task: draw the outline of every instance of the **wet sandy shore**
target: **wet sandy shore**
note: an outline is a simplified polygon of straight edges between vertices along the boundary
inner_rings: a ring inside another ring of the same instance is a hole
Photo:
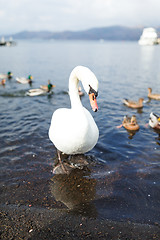
[[[153,239],[160,240],[160,228],[158,225],[138,224],[133,223],[129,222],[115,222],[113,221],[94,218],[90,218],[75,214],[75,212],[64,209],[49,209],[22,206],[8,205],[0,205],[1,218],[0,222],[1,234],[1,239],[26,239],[30,240],[57,239],[106,239],[110,240],[111,239],[118,240],[116,239],[127,240],[125,239],[134,240],[149,240]]]
[[[29,240],[72,239],[90,239],[137,240],[160,240],[160,226],[156,219],[154,223],[150,224],[141,224],[132,222],[127,220],[121,221],[113,221],[106,217],[105,219],[100,215],[100,211],[106,211],[106,205],[100,210],[101,205],[103,205],[105,198],[101,199],[96,207],[93,203],[95,196],[96,179],[91,178],[89,169],[87,168],[82,170],[78,169],[72,170],[69,175],[59,174],[55,175],[50,179],[48,174],[46,178],[42,178],[43,174],[40,172],[39,178],[33,173],[33,177],[30,172],[28,180],[27,182],[27,176],[25,176],[25,181],[20,180],[16,183],[1,186],[0,213],[1,216],[0,221],[0,239],[5,240],[13,240],[22,239]],[[53,170],[59,171],[63,169],[57,167]],[[49,172],[49,169],[44,169],[45,173]],[[10,178],[13,179],[13,177],[10,173]],[[112,182],[110,178],[108,182]],[[109,186],[107,183],[107,190]]]

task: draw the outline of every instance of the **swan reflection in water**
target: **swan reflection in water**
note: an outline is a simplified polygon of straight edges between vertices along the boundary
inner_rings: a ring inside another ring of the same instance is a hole
[[[91,171],[86,164],[86,159],[84,155],[80,155],[76,156],[72,156],[72,164],[65,165],[65,168],[67,165],[68,169],[68,174],[63,174],[63,170],[61,167],[60,163],[55,167],[54,171],[55,175],[51,178],[50,185],[51,194],[53,195],[56,201],[60,201],[61,202],[71,210],[76,213],[80,213],[84,215],[91,216],[96,216],[96,209],[93,203],[94,198],[95,200],[96,188],[96,181],[95,179],[91,177]],[[75,166],[75,161],[78,166],[76,167],[72,167]]]

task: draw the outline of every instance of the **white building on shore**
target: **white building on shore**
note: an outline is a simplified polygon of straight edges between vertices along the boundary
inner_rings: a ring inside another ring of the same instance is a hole
[[[156,30],[153,28],[145,28],[144,27],[143,32],[138,42],[140,45],[153,45],[158,44],[158,36]]]

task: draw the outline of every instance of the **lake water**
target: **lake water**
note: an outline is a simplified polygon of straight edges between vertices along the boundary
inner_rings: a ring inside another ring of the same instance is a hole
[[[141,223],[151,223],[160,222],[160,136],[150,128],[144,125],[148,122],[150,113],[153,112],[160,115],[160,101],[148,101],[147,94],[147,88],[152,86],[153,92],[160,92],[160,45],[143,47],[134,42],[110,42],[52,41],[19,41],[15,47],[0,47],[0,73],[6,73],[11,70],[14,75],[13,79],[7,81],[5,87],[0,86],[0,150],[1,204],[33,206],[40,208],[48,208],[71,209],[78,208],[81,214],[119,221],[131,221]],[[95,74],[99,81],[99,95],[97,99],[99,107],[99,111],[95,113],[90,108],[87,93],[82,99],[83,104],[92,114],[99,128],[100,136],[97,145],[83,157],[89,162],[87,169],[74,171],[69,175],[53,175],[52,170],[56,156],[56,150],[48,137],[48,131],[53,112],[59,107],[71,107],[68,94],[68,80],[71,70],[78,65],[88,66]],[[32,97],[26,96],[26,92],[31,86],[17,83],[14,77],[21,76],[28,77],[30,73],[34,78],[32,88],[37,88],[42,84],[46,84],[48,79],[56,85],[51,96],[42,96]],[[135,114],[141,129],[133,135],[129,134],[124,128],[117,129],[116,126],[121,124],[124,115],[132,115]],[[130,109],[123,105],[122,99],[126,97],[137,101],[139,97],[144,97],[145,103],[142,111]]]

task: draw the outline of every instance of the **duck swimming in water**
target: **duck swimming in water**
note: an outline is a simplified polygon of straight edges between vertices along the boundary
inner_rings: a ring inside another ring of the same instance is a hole
[[[131,108],[138,109],[139,109],[143,108],[143,103],[144,99],[143,98],[139,98],[138,102],[132,101],[133,100],[123,99],[123,103],[127,106]]]
[[[159,94],[154,93],[153,95],[152,90],[152,88],[148,88],[148,98],[158,100],[160,100],[160,94]]]
[[[122,126],[126,129],[130,131],[135,131],[139,130],[139,126],[137,122],[136,116],[134,114],[131,118],[127,116],[124,116],[124,117],[123,121],[121,125],[116,128],[118,128],[122,127]]]
[[[149,126],[154,129],[156,130],[160,130],[160,117],[155,114],[151,112],[150,115],[149,122]]]
[[[62,152],[69,155],[79,154],[83,154],[91,150],[96,144],[98,140],[99,135],[99,131],[97,126],[92,116],[88,110],[82,105],[78,91],[78,82],[81,81],[84,88],[88,95],[89,95],[90,103],[94,112],[98,111],[97,101],[96,99],[98,95],[98,81],[96,77],[92,71],[88,68],[83,66],[76,66],[72,71],[69,78],[69,93],[71,104],[71,109],[63,108],[57,109],[53,114],[49,131],[49,137],[57,149],[58,153]],[[59,154],[59,162],[60,160],[60,156]]]
[[[32,75],[29,75],[28,78],[22,77],[16,77],[16,80],[18,83],[25,84],[29,83],[31,86],[33,78]]]
[[[50,82],[50,80],[48,80],[48,85],[41,85],[40,88],[35,89],[31,89],[27,91],[26,95],[31,96],[35,96],[44,95],[48,94],[48,95],[53,93],[51,92],[53,91],[51,91],[54,86],[55,88],[55,85],[52,85]]]
[[[12,78],[13,74],[13,73],[9,71],[7,74],[0,74],[0,78],[6,78],[4,79],[9,78],[9,79]]]
[[[80,97],[84,96],[84,92],[82,92],[82,90],[80,86],[78,88],[78,92]]]
[[[57,87],[55,85],[51,84],[50,80],[48,80],[48,85],[40,85],[40,88],[48,92],[49,92],[53,89],[51,88]]]
[[[124,117],[123,123],[123,127],[127,129],[128,130],[132,131],[136,131],[139,130],[139,126],[137,122],[136,116],[134,114],[131,118],[127,116]]]
[[[5,86],[6,80],[7,79],[3,79],[0,81],[0,85],[1,85]]]

